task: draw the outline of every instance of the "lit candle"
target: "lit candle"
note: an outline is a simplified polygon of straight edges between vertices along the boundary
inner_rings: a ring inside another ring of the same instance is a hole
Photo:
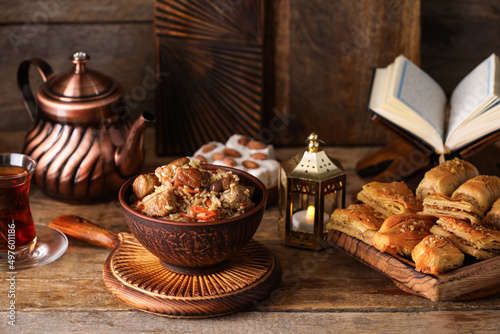
[[[309,206],[307,210],[300,210],[293,214],[292,219],[292,230],[312,233],[314,232],[314,228],[315,206]],[[324,212],[323,223],[325,224],[328,222],[329,216]]]

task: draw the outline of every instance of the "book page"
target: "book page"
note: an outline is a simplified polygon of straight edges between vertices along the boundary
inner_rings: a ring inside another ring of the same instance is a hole
[[[495,93],[496,67],[496,56],[493,54],[480,64],[459,83],[453,92],[450,101],[450,117],[448,127],[448,137],[461,126],[465,126],[467,122],[498,102],[499,100]]]
[[[446,101],[446,95],[442,89],[431,77],[410,61],[403,56],[398,56],[395,63],[397,74],[396,72],[394,87],[392,87],[393,94],[397,99],[416,113],[430,124],[439,135],[444,142],[445,109]]]
[[[498,103],[490,108],[489,108],[487,112],[482,113],[478,116],[471,119],[467,124],[467,126],[462,127],[460,131],[456,131],[450,135],[451,136],[447,139],[446,146],[451,150],[458,150],[482,138],[500,130],[500,117],[498,116],[500,113],[500,103]]]
[[[446,99],[443,91],[433,80],[417,67],[408,61],[404,70],[404,56],[399,56],[396,61],[385,68],[377,68],[374,75],[369,104],[369,109],[376,113],[388,121],[410,133],[426,143],[439,153],[443,153],[444,149],[443,136],[443,127],[437,126],[444,123],[444,107]],[[432,119],[433,125],[428,119]],[[408,66],[413,67],[408,70]]]

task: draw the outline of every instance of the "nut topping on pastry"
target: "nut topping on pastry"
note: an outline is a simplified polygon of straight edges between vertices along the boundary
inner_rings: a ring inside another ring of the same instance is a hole
[[[470,179],[479,175],[477,168],[468,162],[457,158],[452,160],[448,160],[426,172],[423,178],[419,184],[416,191],[416,195],[418,199],[423,200],[432,193],[439,193],[449,197],[461,184]]]
[[[443,236],[433,235],[429,235],[422,240],[419,244],[417,244],[411,253],[412,260],[415,262],[416,270],[424,273],[436,275],[449,271],[462,266],[465,256],[453,243]]]
[[[422,239],[431,234],[429,231],[437,219],[437,217],[419,214],[398,214],[389,217],[384,222],[377,233],[376,233],[369,239],[373,246],[381,251],[389,253],[394,255],[399,254],[408,257],[410,256],[413,249]]]

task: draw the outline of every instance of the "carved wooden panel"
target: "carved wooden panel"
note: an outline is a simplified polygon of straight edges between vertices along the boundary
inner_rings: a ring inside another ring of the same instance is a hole
[[[157,147],[157,154],[190,154],[207,141],[214,140],[225,142],[231,134],[240,133],[256,137],[261,126],[263,99],[264,0],[229,0],[206,1],[172,0],[156,0],[154,17],[157,61],[162,81],[157,91],[157,114],[158,118]]]
[[[390,135],[371,121],[371,116],[366,107],[374,67],[387,66],[398,54],[403,54],[416,63],[420,64],[420,0],[397,1],[389,0],[331,0],[212,0],[198,1],[176,0],[157,0],[155,10],[155,27],[157,59],[161,72],[169,76],[159,85],[157,105],[158,125],[157,154],[190,153],[209,140],[225,141],[232,133],[248,134],[276,146],[302,146],[306,137],[313,131],[328,145],[369,145],[385,143]]]

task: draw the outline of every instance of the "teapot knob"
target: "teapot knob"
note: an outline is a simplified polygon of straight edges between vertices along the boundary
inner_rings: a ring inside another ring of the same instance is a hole
[[[85,63],[90,60],[90,55],[89,55],[84,52],[75,52],[69,59],[75,64],[74,73],[84,73],[86,70]]]

